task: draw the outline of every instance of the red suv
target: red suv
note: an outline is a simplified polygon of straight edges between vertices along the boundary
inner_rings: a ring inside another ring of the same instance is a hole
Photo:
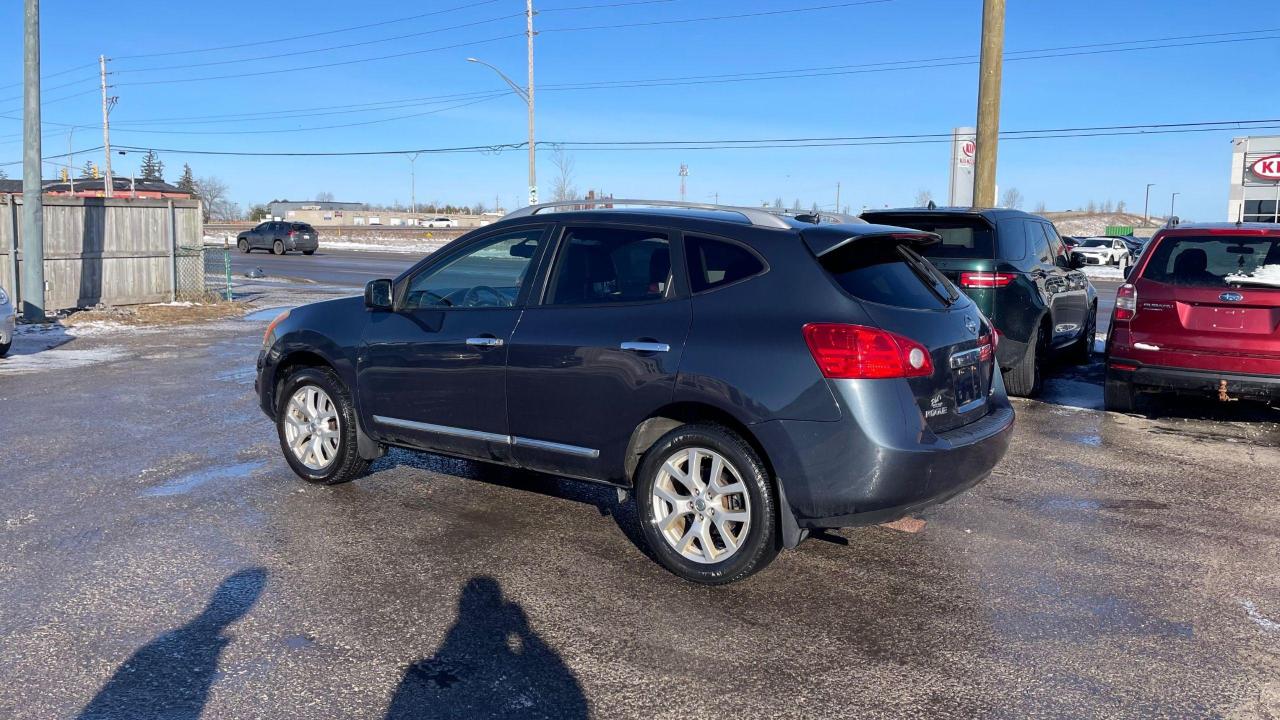
[[[1242,223],[1179,225],[1164,228],[1156,234],[1118,292],[1106,348],[1107,359],[1104,395],[1107,410],[1132,411],[1136,392],[1177,392],[1213,396],[1225,401],[1242,397],[1272,401],[1280,400],[1280,224]]]

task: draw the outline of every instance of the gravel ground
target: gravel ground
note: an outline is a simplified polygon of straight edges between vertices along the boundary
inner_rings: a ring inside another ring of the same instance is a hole
[[[647,559],[635,542],[633,509],[606,487],[395,450],[365,479],[335,488],[311,487],[291,474],[252,393],[254,354],[273,308],[325,296],[323,287],[241,287],[262,311],[237,319],[180,327],[24,332],[0,375],[0,718],[42,718],[909,717],[1280,717],[1280,411],[1241,404],[1153,403],[1137,416],[1100,413],[1099,364],[1071,370],[1052,381],[1044,401],[1016,401],[1019,420],[1012,448],[989,482],[923,515],[928,525],[915,535],[875,527],[840,532],[833,542],[810,540],[743,584],[711,590],[681,582]]]

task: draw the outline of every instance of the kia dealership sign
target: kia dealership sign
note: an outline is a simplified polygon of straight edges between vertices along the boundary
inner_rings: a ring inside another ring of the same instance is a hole
[[[1250,172],[1257,177],[1268,180],[1280,180],[1280,154],[1259,158],[1250,165]]]
[[[951,151],[951,167],[948,205],[953,206],[966,207],[972,205],[973,200],[976,139],[976,127],[962,127],[953,129]]]

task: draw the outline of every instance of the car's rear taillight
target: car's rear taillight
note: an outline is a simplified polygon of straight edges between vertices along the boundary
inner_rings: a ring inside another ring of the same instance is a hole
[[[803,330],[806,341],[814,358],[825,377],[833,379],[875,379],[926,376],[933,374],[933,365],[928,349],[914,340],[876,328],[846,324],[812,323],[804,326]]]
[[[1136,315],[1137,301],[1137,297],[1136,288],[1133,284],[1127,283],[1118,288],[1115,304],[1115,319],[1119,321],[1127,321],[1132,319]]]
[[[960,278],[960,287],[971,288],[998,288],[1005,287],[1012,283],[1016,276],[1011,273],[987,272],[962,272]]]
[[[291,229],[288,233],[288,237],[292,238],[296,235],[296,231],[292,230]]]
[[[980,361],[990,361],[994,356],[995,350],[998,344],[998,333],[992,331],[991,333],[980,336],[978,341],[980,356]]]

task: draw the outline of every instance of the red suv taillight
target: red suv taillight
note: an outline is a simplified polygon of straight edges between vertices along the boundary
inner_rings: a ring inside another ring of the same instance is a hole
[[[292,238],[296,235],[296,231],[292,230],[291,229],[288,233],[288,237]]]
[[[845,324],[812,323],[804,326],[803,330],[806,341],[814,358],[825,377],[832,379],[873,379],[927,376],[934,372],[929,350],[914,340],[876,328]]]
[[[968,288],[998,288],[1005,287],[1012,283],[1016,276],[1011,273],[987,272],[962,272],[960,276],[960,286]]]
[[[1127,283],[1118,288],[1115,304],[1115,319],[1126,321],[1130,320],[1136,315],[1137,301],[1137,295],[1136,288],[1133,284]]]

